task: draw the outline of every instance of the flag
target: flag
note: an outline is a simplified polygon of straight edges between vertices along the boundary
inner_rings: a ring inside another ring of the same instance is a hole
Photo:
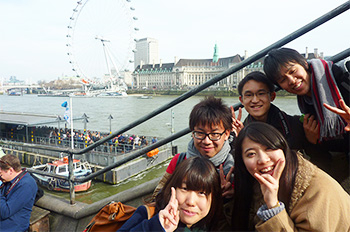
[[[69,110],[67,101],[64,102],[60,105],[63,107],[65,107],[65,110],[63,118],[67,121],[68,125],[70,123],[69,118]]]

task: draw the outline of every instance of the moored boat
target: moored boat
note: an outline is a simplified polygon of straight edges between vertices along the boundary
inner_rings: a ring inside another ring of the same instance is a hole
[[[69,181],[65,180],[33,173],[34,178],[37,180],[40,185],[50,190],[57,191],[69,192]],[[42,164],[33,166],[32,168],[37,170],[55,174],[64,176],[68,176],[69,172],[68,171],[68,157],[63,157],[65,158],[57,160],[50,163]],[[91,167],[88,162],[82,162],[77,159],[73,159],[73,163],[74,175],[77,178],[86,176],[92,173]],[[87,191],[91,186],[91,180],[83,183],[75,182],[74,183],[75,192]]]

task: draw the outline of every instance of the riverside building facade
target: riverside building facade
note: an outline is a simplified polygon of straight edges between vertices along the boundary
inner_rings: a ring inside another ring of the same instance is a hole
[[[177,60],[176,57],[174,63],[163,63],[160,60],[160,64],[141,64],[137,66],[132,75],[135,88],[140,89],[148,89],[152,88],[163,89],[190,89],[202,84],[217,75],[238,63],[242,61],[242,56],[238,55],[218,59],[217,63],[210,59],[183,59]],[[222,89],[227,88],[229,89],[236,86],[239,82],[246,74],[244,68],[217,83],[210,88],[220,88]]]
[[[132,74],[132,88],[137,89],[159,89],[163,90],[190,89],[194,88],[202,84],[235,65],[248,57],[247,50],[243,57],[237,54],[238,55],[222,58],[218,58],[217,49],[217,44],[214,48],[214,55],[212,59],[182,59],[178,60],[176,56],[173,63],[162,63],[161,58],[158,63],[154,62],[158,59],[158,42],[157,45],[157,49],[153,49],[154,54],[152,56],[150,44],[153,44],[151,37],[138,40],[137,44],[138,50],[135,54],[135,69]],[[264,58],[262,58],[225,78],[209,88],[216,90],[229,90],[236,89],[240,81],[248,74],[254,71],[259,71],[263,72],[263,64]],[[303,55],[308,59],[317,58],[323,58],[323,53],[318,54],[318,49],[314,48],[314,53],[309,53],[306,47],[306,51]]]

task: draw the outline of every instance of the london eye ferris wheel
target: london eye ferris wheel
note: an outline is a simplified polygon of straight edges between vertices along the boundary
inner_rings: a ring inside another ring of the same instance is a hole
[[[131,67],[133,51],[135,44],[135,34],[138,30],[135,23],[137,19],[134,15],[135,8],[131,6],[131,0],[80,0],[74,9],[68,25],[67,41],[66,45],[68,49],[69,62],[72,66],[72,70],[76,72],[82,83],[86,85],[95,84],[105,84],[109,82],[119,82],[122,78],[124,71],[128,71]]]

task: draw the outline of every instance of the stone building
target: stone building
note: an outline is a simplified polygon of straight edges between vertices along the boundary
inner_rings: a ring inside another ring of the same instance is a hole
[[[184,89],[193,88],[204,83],[205,82],[243,60],[240,55],[236,55],[231,57],[221,58],[216,62],[211,59],[180,59],[178,62],[175,57],[175,63],[168,63],[162,64],[162,61],[158,64],[140,64],[133,72],[134,87],[139,89],[144,88],[177,89]],[[244,70],[240,70],[217,83],[213,86],[211,88],[229,89],[237,85],[237,83],[244,77]]]
[[[158,64],[146,64],[141,60],[140,65],[137,66],[132,74],[133,88],[140,89],[189,89],[194,88],[213,78],[217,75],[225,71],[248,57],[246,50],[244,56],[242,57],[238,54],[234,56],[222,58],[218,58],[216,62],[212,61],[215,59],[181,59],[179,60],[175,57],[174,63],[164,63],[163,65],[161,59]],[[208,88],[222,90],[229,90],[237,88],[238,84],[243,78],[246,75],[254,71],[259,71],[264,72],[263,67],[264,57],[225,78]],[[314,53],[309,53],[306,47],[306,53],[302,53],[307,59],[316,58],[323,58],[323,53],[318,54],[318,49],[314,49]]]

